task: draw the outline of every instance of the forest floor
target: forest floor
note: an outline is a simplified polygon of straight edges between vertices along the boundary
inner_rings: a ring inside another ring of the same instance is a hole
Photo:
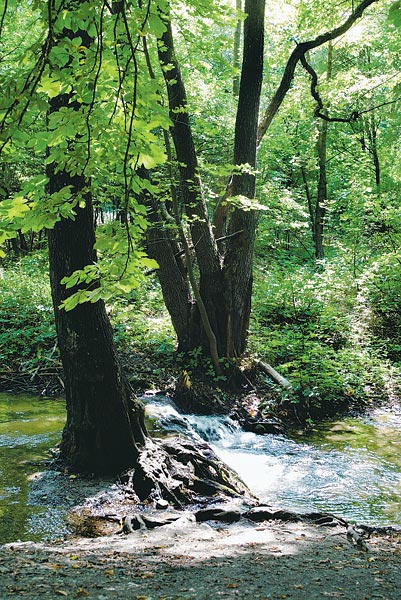
[[[95,538],[71,538],[50,544],[14,543],[0,547],[0,596],[2,600],[20,598],[32,600],[61,597],[100,600],[209,600],[213,598],[228,598],[313,600],[323,598],[338,598],[352,600],[399,600],[401,596],[401,532],[385,535],[374,535],[367,541],[368,550],[361,550],[349,540],[343,527],[321,527],[304,523],[265,522],[257,524],[242,521],[236,524],[215,526],[204,523],[197,523],[185,516],[175,522],[156,529],[136,531],[127,535],[111,535]]]

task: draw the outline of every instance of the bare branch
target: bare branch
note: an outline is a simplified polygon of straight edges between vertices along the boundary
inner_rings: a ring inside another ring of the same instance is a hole
[[[259,124],[258,131],[258,146],[267,131],[275,115],[279,109],[285,97],[291,86],[297,64],[306,53],[311,50],[321,46],[329,41],[337,38],[347,32],[351,27],[363,14],[366,9],[379,0],[363,0],[355,9],[352,13],[341,25],[334,29],[318,36],[314,39],[309,41],[300,43],[296,46],[288,60],[280,83],[276,91]]]

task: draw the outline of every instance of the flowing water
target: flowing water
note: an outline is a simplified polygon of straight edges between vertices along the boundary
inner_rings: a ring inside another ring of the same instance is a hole
[[[320,425],[307,437],[288,438],[284,436],[258,435],[244,431],[228,417],[180,415],[165,397],[152,396],[146,398],[148,423],[154,433],[162,435],[180,433],[208,441],[218,455],[238,472],[251,489],[264,502],[276,507],[303,512],[314,510],[334,513],[349,520],[374,525],[401,524],[401,409],[377,411],[369,418],[349,418]],[[59,441],[65,417],[64,401],[0,394],[0,543],[20,540],[39,540],[44,538],[61,536],[66,531],[62,516],[63,510],[50,506],[45,494],[39,494],[33,490],[36,473],[43,470],[49,457],[49,449]]]
[[[234,469],[261,501],[280,508],[303,512],[314,510],[334,513],[351,521],[376,525],[401,524],[401,408],[396,408],[392,411],[376,411],[369,419],[349,418],[322,424],[306,437],[299,435],[296,439],[274,435],[259,435],[244,431],[233,421],[226,417],[209,417],[179,414],[166,399],[152,399],[148,405],[148,412],[162,430],[185,433],[197,436],[209,442],[218,456]]]

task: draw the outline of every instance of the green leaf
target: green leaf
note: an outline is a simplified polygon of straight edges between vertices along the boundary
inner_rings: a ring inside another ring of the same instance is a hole
[[[398,28],[401,27],[401,2],[398,0],[391,5],[389,10],[388,19],[394,26]]]

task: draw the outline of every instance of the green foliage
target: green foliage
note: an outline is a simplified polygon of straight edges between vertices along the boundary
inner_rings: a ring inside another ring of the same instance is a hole
[[[397,251],[380,256],[371,266],[361,279],[367,304],[371,330],[375,337],[373,341],[383,355],[396,362],[401,364],[401,253]]]
[[[286,270],[278,269],[263,272],[263,278],[257,277],[252,330],[252,345],[259,355],[272,364],[279,372],[290,380],[293,388],[284,394],[284,398],[295,406],[300,416],[316,419],[331,415],[350,407],[361,407],[385,396],[384,383],[389,376],[387,365],[368,343],[368,332],[361,338],[359,334],[358,313],[356,309],[357,283],[341,260],[321,272],[314,272],[309,268],[286,264]]]
[[[113,222],[99,227],[96,245],[100,260],[96,264],[88,265],[66,277],[61,282],[72,292],[61,305],[65,310],[72,310],[79,304],[87,302],[95,303],[100,299],[109,302],[118,297],[128,295],[145,281],[145,269],[154,269],[158,266],[155,260],[149,258],[140,245],[140,235],[146,225],[146,221],[140,210],[137,215],[136,223],[124,225],[118,222]]]
[[[315,199],[318,173],[316,142],[321,123],[314,117],[315,103],[311,97],[309,76],[299,67],[290,91],[259,150],[257,203],[240,196],[227,201],[232,208],[263,209],[260,219],[251,342],[253,350],[277,367],[293,384],[290,400],[314,416],[318,408],[327,413],[341,406],[366,402],[376,394],[386,375],[386,359],[400,362],[400,255],[393,248],[399,246],[400,206],[400,37],[395,34],[400,25],[400,2],[393,2],[387,12],[374,5],[356,27],[335,42],[331,78],[327,73],[327,47],[309,53],[308,60],[318,75],[318,89],[331,115],[346,117],[356,110],[360,116],[350,123],[329,123],[327,158],[328,196],[325,205],[325,262],[313,265],[313,246],[307,192]],[[128,217],[129,226],[107,221],[96,229],[98,262],[68,276],[62,281],[72,293],[63,306],[71,311],[78,303],[103,299],[111,305],[118,346],[127,352],[151,347],[156,357],[171,356],[175,339],[156,284],[142,273],[157,266],[146,255],[143,242],[148,220],[144,205],[150,194],[171,203],[173,162],[167,166],[163,134],[170,126],[166,93],[157,64],[157,40],[166,28],[157,11],[170,9],[166,0],[149,3],[125,2],[125,17],[111,14],[107,3],[79,2],[64,3],[49,32],[48,2],[9,1],[2,17],[0,48],[0,149],[0,245],[6,249],[19,230],[24,233],[53,227],[62,218],[74,219],[77,208],[85,202],[84,194],[74,195],[69,185],[50,196],[46,191],[45,164],[90,179],[95,206]],[[236,102],[232,92],[232,44],[237,17],[231,0],[190,0],[172,3],[178,58],[187,87],[190,119],[210,212],[223,194],[230,174]],[[21,361],[34,367],[51,349],[54,337],[48,289],[43,272],[35,266],[36,256],[19,262],[15,271],[1,269],[1,359],[6,367],[17,368]],[[298,41],[309,39],[341,22],[353,2],[279,1],[270,2],[266,30],[265,70],[262,110],[266,107],[282,76],[286,60]],[[196,348],[185,360],[185,366],[212,372],[211,365]],[[60,94],[69,94],[69,104],[47,116],[48,104]],[[136,174],[141,166],[152,171],[154,186]],[[380,186],[375,180],[375,158],[380,164]],[[355,334],[363,320],[363,335]]]
[[[171,361],[176,344],[175,337],[171,322],[164,305],[159,286],[152,278],[147,278],[140,287],[133,290],[123,298],[119,299],[113,303],[110,315],[114,330],[115,341],[119,350],[124,354],[131,355],[138,353],[151,354],[155,360]]]
[[[8,268],[0,267],[0,361],[3,370],[33,372],[39,364],[52,365],[48,361],[55,343],[56,338],[53,311],[51,302],[45,254],[36,253],[8,266]]]
[[[224,375],[216,375],[215,369],[211,359],[204,351],[201,346],[198,346],[185,353],[177,353],[175,357],[176,361],[180,365],[192,375],[201,374],[201,376],[206,375],[211,380],[218,382],[226,381],[227,377]],[[229,371],[232,361],[222,358],[220,362],[223,371]]]

